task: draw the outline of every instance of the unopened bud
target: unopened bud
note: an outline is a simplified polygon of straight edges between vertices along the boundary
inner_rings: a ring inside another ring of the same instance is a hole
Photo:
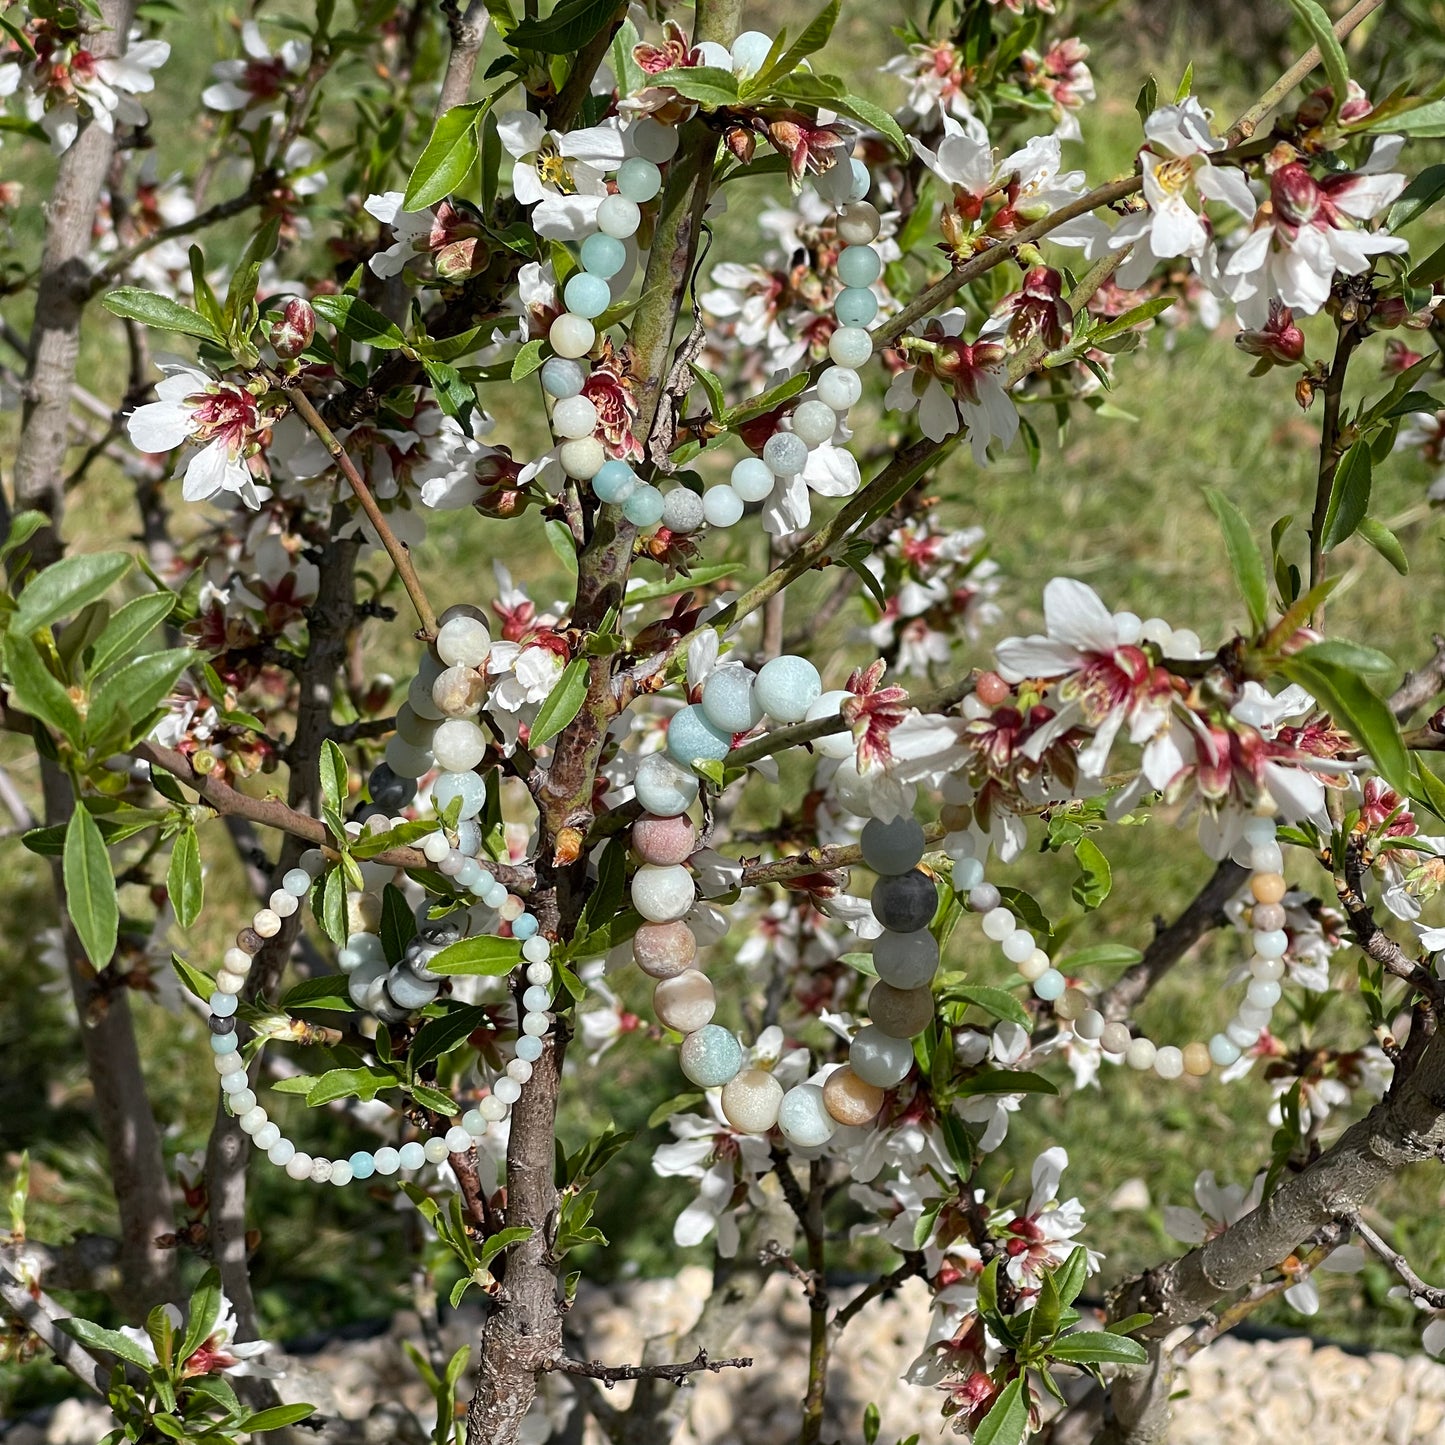
[[[488,248],[478,238],[470,237],[448,243],[435,254],[435,266],[437,275],[443,280],[461,280],[475,274],[486,266],[489,256]]]
[[[285,360],[293,360],[299,357],[310,344],[315,332],[315,315],[310,303],[302,298],[292,298],[286,302],[280,314],[272,323],[269,334],[269,341],[278,358]]]

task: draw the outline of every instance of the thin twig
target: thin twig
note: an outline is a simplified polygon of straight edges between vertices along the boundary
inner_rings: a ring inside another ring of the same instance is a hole
[[[29,1285],[16,1271],[12,1251],[0,1252],[0,1302],[6,1313],[36,1336],[49,1348],[56,1360],[78,1380],[103,1398],[107,1395],[111,1371],[59,1326],[68,1313],[44,1292]]]
[[[1411,1298],[1437,1310],[1445,1310],[1445,1288],[1428,1285],[1417,1273],[1403,1254],[1389,1246],[1381,1236],[1365,1222],[1358,1212],[1353,1212],[1344,1217],[1349,1226],[1378,1257],[1394,1269],[1408,1289]]]
[[[577,1360],[562,1356],[548,1363],[546,1370],[599,1380],[609,1388],[619,1381],[649,1379],[667,1379],[679,1384],[688,1376],[702,1372],[719,1373],[726,1368],[749,1368],[754,1362],[752,1357],[739,1357],[711,1360],[702,1348],[692,1361],[650,1365],[606,1365],[599,1362]]]
[[[841,1331],[871,1302],[897,1288],[909,1278],[924,1275],[926,1271],[925,1256],[920,1252],[905,1253],[902,1263],[893,1270],[875,1280],[833,1315],[831,1326],[835,1331]]]

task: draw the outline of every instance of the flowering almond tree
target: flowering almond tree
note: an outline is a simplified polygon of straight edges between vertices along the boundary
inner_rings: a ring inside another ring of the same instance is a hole
[[[944,0],[876,77],[841,79],[829,48],[840,0],[786,28],[746,29],[736,0],[677,6],[363,3],[247,18],[191,103],[157,98],[193,20],[130,0],[31,0],[0,15],[6,152],[54,166],[39,252],[17,248],[6,341],[23,359],[5,500],[4,711],[40,786],[4,789],[28,847],[51,862],[63,952],[114,1193],[117,1327],[74,1317],[55,1298],[79,1277],[64,1248],[29,1236],[22,1169],[0,1276],[17,1348],[43,1347],[110,1406],[114,1441],[363,1437],[290,1398],[256,1326],[254,1177],[412,1210],[425,1295],[485,1300],[481,1338],[451,1359],[415,1357],[436,1398],[437,1445],[540,1441],[575,1406],[614,1442],[667,1441],[683,1422],[686,1377],[710,1369],[748,1389],[742,1343],[756,1282],[719,1293],[684,1339],[658,1334],[642,1362],[588,1362],[564,1345],[564,1320],[627,1134],[600,1119],[580,1146],[558,1141],[559,1101],[585,1108],[620,1048],[653,1055],[652,1170],[696,1185],[672,1238],[793,1275],[812,1319],[800,1442],[824,1438],[830,1350],[861,1311],[916,1276],[933,1306],[906,1378],[976,1441],[1166,1439],[1172,1367],[1277,1294],[1312,1309],[1315,1270],[1383,1259],[1442,1346],[1445,1299],[1361,1213],[1395,1173],[1445,1152],[1444,929],[1429,914],[1442,874],[1445,655],[1400,659],[1328,627],[1336,548],[1359,537],[1367,573],[1411,563],[1372,505],[1373,474],[1401,447],[1442,462],[1437,251],[1417,258],[1401,233],[1445,194],[1442,166],[1419,167],[1410,147],[1445,134],[1445,107],[1398,67],[1406,32],[1379,0],[1334,18],[1314,0],[1289,0],[1305,52],[1232,125],[1185,79],[1111,75],[1114,94],[1139,90],[1136,162],[1110,177],[1073,166],[1096,92],[1087,46],[1045,0]],[[970,515],[1009,452],[1049,466],[1036,421],[1102,429],[1171,333],[1235,327],[1235,385],[1267,387],[1319,423],[1316,487],[1247,516],[1226,474],[1206,493],[1231,578],[1207,617],[1142,619],[1058,567],[1038,598],[1012,591]],[[1083,1301],[1101,1262],[1060,1141],[1014,1178],[995,1159],[1017,1113],[1129,1070],[1195,1104],[1214,1086],[1257,1091],[1276,1128],[1271,1154],[1212,1172],[1164,1217],[1186,1251]],[[1208,878],[1143,952],[1088,934],[1121,826],[1196,835]],[[167,1160],[134,1017],[166,989],[189,1001],[182,1029],[218,1099],[204,1161]],[[1218,1026],[1195,1038],[1147,1015],[1150,990],[1214,929],[1238,940]],[[832,1282],[845,1230],[895,1261],[846,1298]],[[127,483],[140,545],[97,544],[93,503]],[[410,632],[404,680],[380,673],[371,638],[400,612]],[[1021,885],[1024,853],[1068,883],[1073,900],[1047,909]],[[255,894],[242,905],[205,887],[231,850]],[[162,179],[150,146],[189,130],[185,170]],[[448,577],[416,551],[428,535],[463,539]],[[118,359],[95,397],[81,342]],[[16,218],[42,197],[0,190]],[[876,1411],[844,1435],[878,1438]],[[239,928],[209,955],[207,928]]]

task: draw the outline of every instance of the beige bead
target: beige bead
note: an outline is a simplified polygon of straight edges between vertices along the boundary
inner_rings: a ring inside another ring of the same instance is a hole
[[[642,971],[657,980],[676,976],[691,966],[696,959],[697,947],[695,935],[685,922],[677,920],[663,923],[644,923],[638,928],[633,940],[634,958]]]
[[[1020,977],[1029,982],[1036,982],[1051,966],[1051,961],[1047,953],[1041,949],[1035,949],[1029,956],[1016,966],[1016,970]]]
[[[1259,873],[1251,876],[1250,885],[1254,898],[1259,902],[1267,904],[1279,903],[1284,896],[1287,886],[1285,878],[1280,873]]]
[[[1142,1072],[1150,1070],[1154,1066],[1157,1050],[1153,1042],[1146,1037],[1139,1037],[1132,1040],[1125,1052],[1125,1062],[1129,1068]]]
[[[1199,1077],[1207,1076],[1211,1072],[1212,1061],[1206,1044],[1196,1041],[1186,1045],[1182,1051],[1185,1073]]]
[[[486,682],[484,676],[475,669],[463,664],[446,668],[436,679],[432,686],[432,697],[435,705],[447,718],[474,718],[479,714],[486,695]]]
[[[849,1066],[845,1065],[832,1073],[824,1083],[824,1104],[828,1113],[837,1123],[845,1125],[863,1125],[875,1118],[884,1103],[885,1092],[859,1078]]]
[[[279,933],[281,926],[281,918],[275,911],[269,908],[262,908],[256,912],[253,918],[252,925],[256,932],[263,938],[272,938]]]
[[[1069,988],[1054,1002],[1053,1009],[1055,1016],[1066,1021],[1072,1021],[1081,1016],[1090,1006],[1090,997],[1078,988]]]
[[[653,993],[653,1004],[656,1017],[664,1025],[685,1034],[693,1033],[708,1024],[714,1015],[716,1004],[715,991],[708,977],[697,969],[689,969],[673,977],[658,981]]]
[[[380,926],[382,911],[382,901],[379,894],[365,892],[348,894],[347,903],[348,933],[367,932],[377,932]]]
[[[1099,1041],[1102,1050],[1107,1053],[1117,1055],[1123,1054],[1128,1048],[1131,1040],[1131,1034],[1128,1026],[1118,1021],[1106,1024]]]
[[[252,955],[237,947],[233,947],[226,950],[222,960],[222,967],[236,973],[245,974],[252,965]]]
[[[229,994],[239,994],[245,983],[245,976],[241,973],[226,969],[221,969],[216,976],[215,983],[217,991]]]
[[[781,1085],[770,1072],[760,1069],[748,1069],[740,1073],[722,1088],[721,1108],[729,1123],[742,1134],[765,1134],[777,1121],[784,1092]]]
[[[873,987],[868,999],[868,1014],[874,1024],[883,1033],[893,1038],[908,1039],[923,1033],[932,1019],[934,1011],[932,990],[926,986],[907,990],[896,988],[881,979]]]

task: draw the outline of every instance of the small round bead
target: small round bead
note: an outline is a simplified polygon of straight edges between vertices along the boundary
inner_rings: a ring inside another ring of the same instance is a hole
[[[330,1162],[330,1182],[336,1186],[344,1186],[353,1180],[353,1171],[349,1160],[336,1160]]]
[[[439,725],[434,736],[433,749],[437,765],[446,772],[459,773],[475,768],[486,753],[486,736],[476,723],[466,718],[448,718]]]
[[[641,214],[638,205],[633,201],[619,194],[605,196],[598,210],[597,217],[598,228],[603,234],[620,239],[625,239],[635,234],[640,224]]]
[[[645,816],[634,823],[630,837],[633,850],[642,862],[655,865],[671,865],[683,863],[697,848],[696,830],[691,820],[683,814],[669,818]]]
[[[608,281],[620,272],[626,263],[627,250],[623,241],[600,232],[594,232],[583,241],[580,250],[580,260],[585,271]],[[582,384],[580,380],[578,386],[579,391]]]
[[[777,431],[767,439],[763,449],[763,460],[777,477],[789,478],[798,474],[807,462],[808,448],[802,438],[791,432]]]
[[[544,959],[540,960],[531,960],[525,972],[525,976],[529,985],[540,985],[549,986],[552,981],[553,970],[551,964]],[[523,954],[527,957],[527,951],[524,945]]]
[[[969,891],[966,902],[970,911],[986,914],[999,906],[1001,896],[996,886],[986,883],[980,883]]]
[[[1242,1024],[1254,1027],[1262,1031],[1268,1027],[1271,1021],[1271,1009],[1257,1008],[1250,1005],[1245,1001],[1237,1009],[1236,1016]]]
[[[1225,1033],[1228,1038],[1242,1049],[1253,1046],[1258,1040],[1261,1032],[1259,1028],[1235,1018],[1226,1026]]]
[[[1241,1050],[1225,1034],[1214,1034],[1207,1045],[1212,1062],[1221,1067],[1227,1067],[1239,1059]]]
[[[866,1082],[883,1089],[893,1088],[905,1078],[913,1066],[914,1058],[911,1041],[890,1036],[874,1024],[862,1029],[850,1042],[849,1061],[855,1073]]]
[[[446,1154],[465,1153],[473,1146],[473,1136],[470,1131],[460,1126],[451,1126],[442,1141],[442,1147]]]
[[[1154,1063],[1154,1071],[1160,1078],[1168,1080],[1176,1079],[1181,1076],[1184,1070],[1184,1061],[1182,1051],[1176,1047],[1167,1045],[1157,1048]]]
[[[212,1013],[222,1018],[234,1015],[238,1006],[236,997],[232,994],[216,991],[209,996],[209,1006]]]
[[[451,845],[443,831],[438,830],[437,832],[427,835],[422,842],[422,850],[429,861],[439,864],[451,850]]]
[[[578,480],[589,480],[600,470],[606,459],[605,450],[601,442],[593,436],[564,441],[558,450],[558,459],[564,471],[568,476]]]
[[[1131,1040],[1124,1054],[1126,1066],[1136,1071],[1143,1072],[1150,1070],[1155,1064],[1157,1049],[1153,1042],[1147,1038],[1141,1036]]]
[[[859,326],[844,325],[835,330],[829,341],[829,357],[835,364],[855,370],[862,367],[872,356],[873,344],[868,332]]]
[[[833,1120],[845,1126],[859,1126],[867,1123],[876,1117],[885,1100],[885,1091],[861,1079],[850,1066],[845,1065],[829,1075],[823,1086],[825,1108]]]
[[[525,942],[537,933],[539,926],[538,920],[533,915],[524,913],[512,923],[512,936],[520,941]]]
[[[256,1105],[254,1093],[247,1108],[243,1110],[235,1107],[238,1125],[242,1131],[248,1135],[252,1135],[266,1123],[268,1118],[266,1110]]]
[[[658,194],[662,184],[661,172],[655,163],[641,156],[634,156],[624,161],[617,171],[616,179],[619,193],[631,201],[641,204],[651,200]]]
[[[679,920],[665,923],[647,923],[640,926],[633,938],[633,956],[639,967],[644,973],[658,980],[674,978],[692,966],[697,954],[697,945],[695,935],[685,922]]]
[[[798,437],[810,448],[818,446],[832,439],[837,426],[837,416],[833,409],[821,400],[807,400],[797,406],[792,415],[793,434]]]
[[[869,287],[847,287],[840,291],[834,301],[834,309],[840,323],[844,328],[865,327],[876,318],[878,310],[878,299]]]
[[[268,906],[271,912],[279,918],[286,918],[297,912],[299,905],[299,901],[296,896],[283,889],[274,890],[268,900]]]
[[[744,501],[733,486],[724,483],[711,486],[704,493],[702,499],[703,517],[710,526],[721,528],[731,527],[741,519],[744,511]]]
[[[268,907],[257,911],[253,918],[252,927],[263,939],[275,937],[280,931],[282,921],[279,915],[273,910]]]
[[[1017,922],[1012,912],[1006,907],[999,905],[985,913],[981,921],[981,927],[986,937],[996,941],[1002,941],[1015,931]]]
[[[631,879],[630,894],[633,905],[646,921],[661,923],[682,919],[690,911],[696,898],[696,889],[691,873],[683,865],[641,865]]]
[[[227,949],[223,955],[222,965],[225,969],[243,974],[248,971],[252,963],[252,954],[235,947]]]
[[[754,686],[754,695],[757,705],[774,720],[781,723],[793,723],[804,720],[808,708],[822,693],[821,679],[815,666],[805,658],[784,654],[766,663],[757,675]]]
[[[412,1171],[422,1168],[426,1161],[424,1147],[420,1142],[412,1141],[403,1145],[398,1152],[400,1169]]]
[[[665,506],[665,500],[660,490],[648,483],[643,483],[634,489],[623,504],[623,514],[628,521],[640,528],[654,527],[661,520]]]
[[[805,1083],[794,1086],[785,1093],[779,1107],[777,1125],[785,1140],[797,1147],[818,1147],[827,1142],[834,1132],[835,1125],[827,1109],[823,1088],[815,1084]]]
[[[875,918],[885,928],[897,932],[909,932],[929,926],[937,907],[937,888],[932,878],[918,869],[904,874],[881,878],[875,886],[870,902]]]
[[[267,1150],[268,1161],[279,1167],[284,1167],[287,1163],[297,1152],[293,1142],[283,1137],[275,1141]]]
[[[212,1055],[212,1063],[218,1075],[224,1076],[244,1068],[244,1064],[237,1052],[232,1051],[224,1053]]]
[[[784,1092],[783,1088],[770,1072],[760,1069],[747,1069],[738,1074],[723,1087],[720,1102],[722,1113],[735,1130],[748,1134],[764,1134],[777,1123]]]
[[[253,1090],[245,1088],[238,1091],[228,1093],[227,1102],[232,1112],[239,1120],[257,1108],[257,1097]],[[259,1127],[265,1120],[265,1111],[261,1110],[262,1117],[256,1120],[255,1127]],[[248,1134],[254,1130],[247,1130]]]
[[[221,1075],[220,1082],[223,1093],[228,1096],[234,1096],[243,1091],[248,1091],[250,1087],[249,1075],[244,1068],[240,1067],[240,1059],[232,1060],[227,1061],[238,1065],[229,1072]]]
[[[836,266],[838,276],[848,288],[869,288],[882,272],[882,262],[879,253],[872,245],[864,243],[845,246],[838,256]]]
[[[672,977],[662,979],[656,984],[653,994],[654,1013],[662,1024],[684,1034],[690,1034],[702,1028],[712,1020],[716,1007],[716,995],[711,981],[700,970],[689,969]]]
[[[480,1137],[487,1131],[488,1121],[479,1110],[474,1108],[467,1111],[463,1114],[460,1127],[470,1136]]]
[[[550,971],[550,966],[546,962],[550,955],[552,947],[551,941],[541,934],[536,934],[525,940],[522,952],[523,956],[533,968],[542,967]],[[528,968],[528,977],[532,979],[532,968]]]
[[[1276,873],[1281,872],[1283,867],[1283,852],[1276,842],[1269,842],[1252,847],[1249,856],[1249,866],[1252,871]]]
[[[860,837],[860,845],[863,861],[879,876],[895,876],[911,871],[921,861],[926,843],[925,833],[921,825],[911,816],[900,815],[886,821],[880,818],[872,818],[865,824]]]
[[[282,887],[288,892],[299,898],[307,895],[310,891],[313,881],[308,873],[304,869],[294,868],[285,873],[282,879]]]
[[[896,1039],[910,1039],[924,1032],[932,1020],[934,1011],[932,991],[926,986],[909,989],[901,989],[881,980],[874,984],[868,998],[867,1011],[872,1023],[883,1033]]]
[[[313,1163],[312,1156],[302,1151],[295,1151],[284,1166],[286,1174],[292,1179],[298,1181],[309,1179]]]
[[[523,1033],[539,1038],[547,1032],[550,1027],[550,1019],[547,1014],[539,1012],[525,1013],[522,1022]]]
[[[494,1096],[488,1095],[479,1102],[478,1110],[489,1123],[499,1122],[507,1117],[508,1110],[507,1105]]]
[[[1195,1041],[1186,1045],[1182,1052],[1183,1063],[1185,1072],[1196,1077],[1208,1076],[1212,1068],[1212,1061],[1208,1047],[1202,1042]]]
[[[568,278],[563,291],[564,303],[568,312],[591,321],[603,314],[611,303],[611,288],[607,280],[586,271],[578,271]]]
[[[436,1136],[432,1136],[426,1140],[423,1146],[424,1157],[427,1163],[437,1164],[445,1161],[450,1151],[446,1139]],[[470,1136],[461,1128],[460,1133],[470,1145]]]
[[[829,367],[820,377],[817,388],[818,399],[836,413],[845,412],[861,399],[862,383],[858,372],[850,368]]]
[[[1034,948],[1027,957],[1016,965],[1016,973],[1027,982],[1034,983],[1052,968],[1049,955],[1041,949]]]
[[[522,1005],[525,1011],[546,1011],[550,1006],[552,1001],[550,988],[540,985],[531,985],[523,992]]]
[[[730,735],[748,731],[758,723],[764,714],[756,695],[756,676],[743,665],[728,663],[715,668],[704,683],[701,706],[706,717],[719,731]]]
[[[373,1158],[377,1174],[388,1176],[395,1173],[400,1166],[400,1154],[398,1150],[389,1146],[385,1146],[375,1151]]]
[[[1067,987],[1064,975],[1056,969],[1051,967],[1033,981],[1033,993],[1040,999],[1049,1001],[1059,998]]]
[[[1256,1009],[1271,1009],[1278,1003],[1281,996],[1281,987],[1278,982],[1254,979],[1248,986],[1246,995],[1250,1006]]]
[[[507,1064],[506,1071],[508,1077],[514,1080],[520,1085],[525,1085],[532,1077],[533,1065],[525,1059],[514,1058]]]
[[[1256,957],[1250,960],[1249,968],[1254,979],[1273,982],[1277,982],[1284,976],[1286,969],[1282,959],[1271,959]]]
[[[866,245],[877,237],[881,229],[881,218],[876,208],[866,200],[857,200],[849,203],[840,210],[835,227],[839,238],[850,246]]]
[[[548,339],[557,355],[567,359],[575,359],[584,355],[592,348],[596,339],[596,331],[591,320],[565,311],[555,319],[549,328]]]
[[[1031,957],[1035,947],[1033,935],[1026,930],[1017,928],[1002,940],[1001,948],[1007,960],[1016,964],[1021,963]]]
[[[698,796],[699,784],[697,777],[663,753],[653,753],[639,761],[634,779],[634,788],[638,802],[649,813],[661,816],[673,816],[685,812]]]
[[[1093,1041],[1100,1039],[1106,1025],[1103,1015],[1097,1010],[1090,1008],[1081,1013],[1074,1022],[1074,1032],[1083,1039]]]
[[[632,125],[626,133],[632,149],[638,154],[661,165],[673,157],[679,146],[680,140],[676,129],[650,117],[645,117]]]
[[[552,356],[544,362],[540,371],[541,384],[545,392],[558,400],[580,395],[588,374],[577,361],[560,356]]]
[[[677,486],[664,495],[662,521],[670,532],[686,535],[699,530],[706,520],[706,511],[703,497],[684,486]]]
[[[968,892],[982,885],[984,878],[984,864],[979,858],[967,857],[955,861],[953,872],[954,885],[961,892]]]
[[[712,723],[701,706],[694,704],[681,709],[669,722],[666,739],[668,754],[686,768],[699,761],[723,761],[731,749],[733,733]]]
[[[432,716],[422,717],[414,710],[409,702],[405,702],[398,708],[395,720],[397,737],[411,748],[429,750],[430,740],[438,718]],[[425,688],[421,687],[418,679],[418,692],[423,694],[430,713],[435,713],[436,709],[431,700],[429,683]]]
[[[717,1025],[709,1024],[685,1036],[679,1051],[679,1062],[683,1073],[692,1082],[702,1088],[722,1087],[737,1075],[742,1068],[743,1052],[741,1043],[729,1030]]]
[[[319,1156],[312,1159],[308,1177],[310,1182],[319,1184],[329,1182],[332,1176],[333,1165],[331,1160]]]
[[[210,1038],[211,1048],[216,1055],[224,1055],[232,1053],[238,1049],[239,1041],[235,1031],[227,1034],[212,1034]]]
[[[544,1047],[540,1036],[524,1034],[517,1039],[514,1047],[517,1057],[533,1062],[540,1058]]]
[[[1275,872],[1253,874],[1250,880],[1250,888],[1255,899],[1263,903],[1279,903],[1283,898],[1287,889],[1286,882],[1282,874]]]
[[[926,928],[909,932],[884,931],[875,941],[873,947],[874,965],[880,979],[897,989],[910,990],[924,987],[933,977],[939,964],[939,949],[937,941]]]
[[[761,502],[773,493],[777,480],[772,471],[761,458],[749,456],[739,461],[732,470],[730,477],[731,487],[744,502]]]
[[[632,468],[625,462],[619,459],[612,459],[605,462],[592,478],[593,491],[602,502],[621,505],[641,483]]]
[[[274,1122],[267,1122],[251,1136],[254,1147],[265,1153],[280,1140],[281,1136],[279,1128]]]
[[[354,1179],[360,1181],[371,1177],[375,1172],[375,1157],[370,1151],[357,1151],[350,1156],[349,1161]]]
[[[576,439],[590,436],[596,429],[598,418],[597,408],[590,398],[583,394],[570,398],[559,400],[553,410],[552,421],[555,432],[561,437],[568,439]],[[597,279],[578,275],[572,279],[596,280]],[[598,285],[606,289],[606,282],[596,281]]]
[[[1055,1002],[1053,1011],[1056,1018],[1066,1021],[1076,1021],[1090,1006],[1089,996],[1083,991],[1069,986]]]
[[[1099,1043],[1104,1052],[1113,1055],[1122,1055],[1126,1052],[1132,1039],[1128,1026],[1120,1022],[1109,1022],[1100,1035]]]
[[[1283,930],[1272,930],[1268,931],[1256,931],[1253,937],[1253,945],[1257,956],[1267,959],[1282,958],[1288,949],[1288,934]]]
[[[515,1104],[521,1095],[521,1085],[509,1076],[498,1077],[492,1085],[493,1095],[509,1106]]]

